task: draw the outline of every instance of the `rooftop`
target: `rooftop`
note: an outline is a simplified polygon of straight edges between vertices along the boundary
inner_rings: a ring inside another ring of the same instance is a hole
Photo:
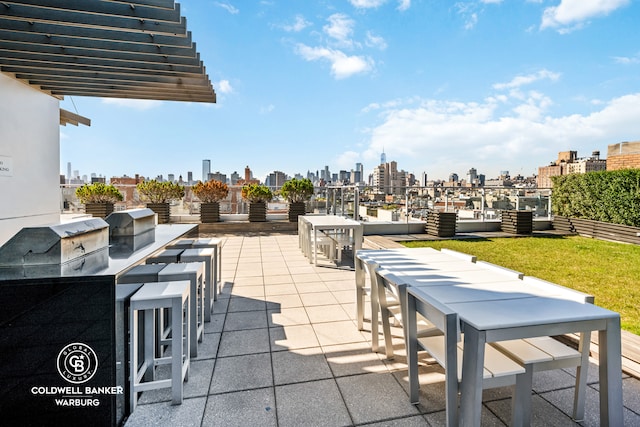
[[[180,405],[171,405],[170,389],[156,390],[143,393],[136,409],[126,422],[126,427],[155,425],[206,426],[257,425],[270,426],[333,425],[340,426],[371,425],[444,426],[444,371],[425,356],[421,361],[421,396],[419,405],[410,405],[408,396],[407,367],[403,355],[404,345],[400,330],[396,330],[396,358],[388,361],[384,355],[370,351],[370,325],[365,323],[365,331],[358,331],[355,320],[354,269],[345,263],[337,267],[327,262],[317,266],[310,264],[299,249],[297,234],[223,235],[222,268],[223,292],[216,303],[211,323],[205,324],[205,334],[196,358],[192,359],[189,381],[184,385],[185,401]],[[595,426],[599,425],[598,374],[597,360],[591,359],[586,399],[586,420],[578,424],[571,420],[575,368],[535,373],[533,382],[532,426]],[[511,410],[510,387],[484,391],[482,425],[508,426]],[[625,426],[640,425],[640,380],[622,373]]]

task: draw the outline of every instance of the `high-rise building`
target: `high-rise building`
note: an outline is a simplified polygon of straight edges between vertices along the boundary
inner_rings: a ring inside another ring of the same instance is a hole
[[[203,182],[208,180],[208,175],[210,174],[211,170],[211,161],[207,159],[206,159],[202,161],[202,180]]]
[[[380,160],[380,164],[385,165],[387,161],[386,160],[386,155],[384,151],[384,147],[383,149]]]
[[[287,179],[287,175],[284,173],[280,171],[275,171],[272,173],[268,175],[266,185],[267,185],[271,187],[280,188],[284,183]]]
[[[188,171],[187,174],[187,180],[188,184],[192,184],[193,182],[193,173],[190,171]]]
[[[214,172],[216,173],[210,173],[208,176],[208,180],[213,180],[221,182],[226,184],[227,182],[227,178],[226,174],[224,174],[218,171]]]
[[[68,162],[67,165],[67,180],[71,180],[73,178],[72,175],[72,171],[71,162]]]
[[[240,179],[240,175],[236,172],[238,171],[234,171],[231,175],[230,177],[230,181],[231,185],[236,185],[239,179]]]

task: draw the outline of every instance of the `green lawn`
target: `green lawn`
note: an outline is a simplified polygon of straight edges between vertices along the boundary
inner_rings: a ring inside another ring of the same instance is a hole
[[[403,243],[408,247],[420,247],[447,248],[474,255],[479,259],[494,263],[514,270],[587,293],[594,295],[596,304],[620,313],[622,328],[640,336],[640,246],[598,240],[574,236],[569,237],[538,237],[424,241]]]

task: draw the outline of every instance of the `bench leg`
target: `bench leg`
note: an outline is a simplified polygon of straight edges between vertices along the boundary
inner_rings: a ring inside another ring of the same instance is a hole
[[[531,412],[531,397],[532,389],[533,365],[525,365],[525,373],[517,375],[515,389],[512,399],[512,426],[516,427],[527,426],[530,424]]]

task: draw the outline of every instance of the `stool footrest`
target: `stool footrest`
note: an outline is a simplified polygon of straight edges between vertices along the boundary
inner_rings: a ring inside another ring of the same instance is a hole
[[[139,392],[158,389],[161,388],[166,388],[171,387],[172,383],[172,379],[164,379],[162,380],[157,380],[140,383],[136,384],[134,387],[135,392]]]

